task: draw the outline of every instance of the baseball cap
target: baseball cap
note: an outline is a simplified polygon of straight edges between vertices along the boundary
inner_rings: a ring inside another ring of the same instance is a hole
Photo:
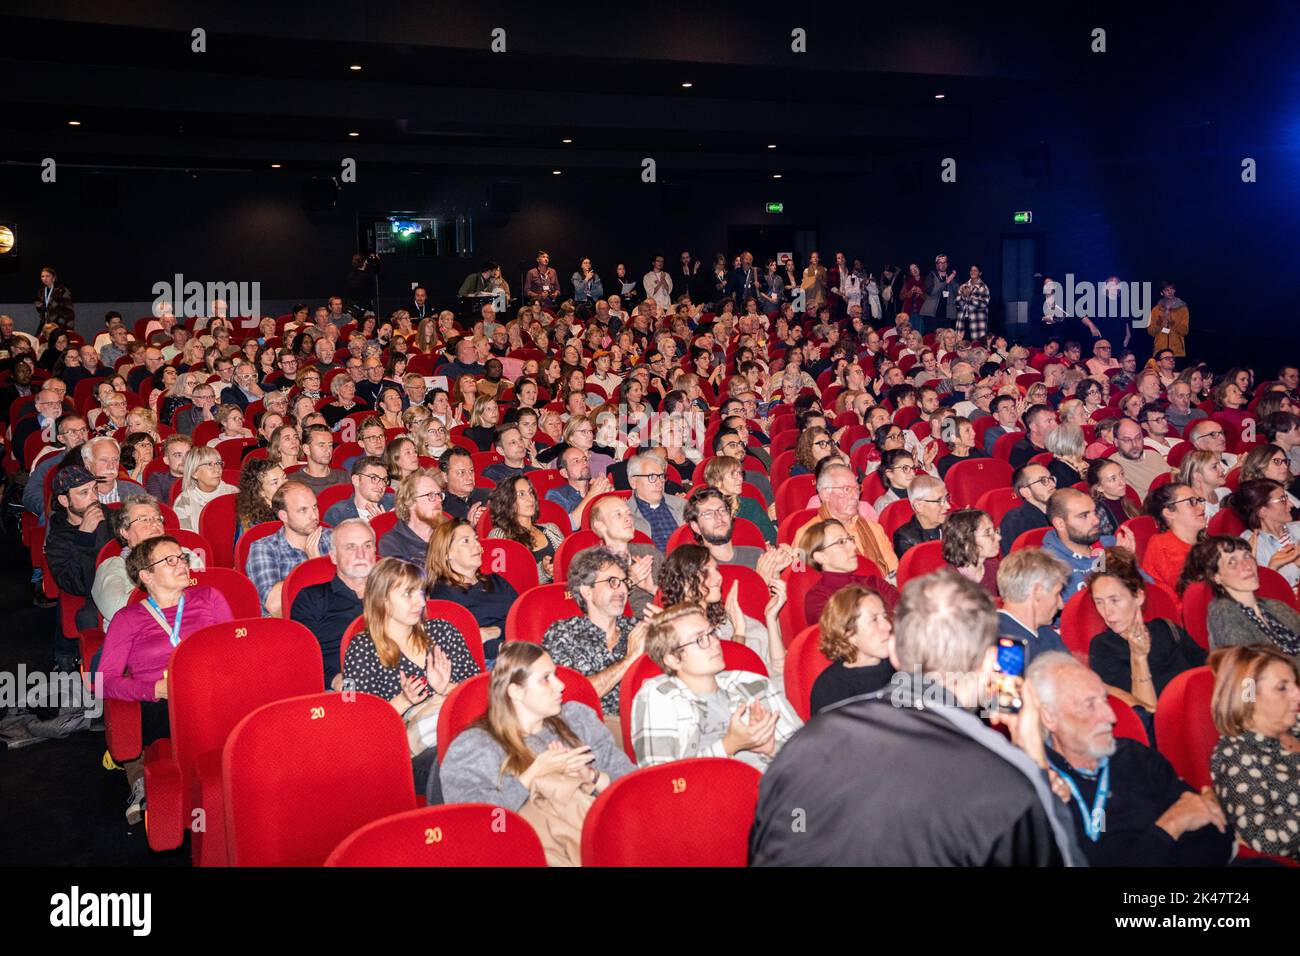
[[[99,480],[85,468],[77,465],[70,465],[59,471],[54,480],[52,490],[55,495],[64,494],[73,489]]]

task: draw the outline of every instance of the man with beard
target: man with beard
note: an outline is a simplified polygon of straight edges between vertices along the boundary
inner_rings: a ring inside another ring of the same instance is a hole
[[[1085,585],[1085,580],[1103,549],[1118,546],[1136,554],[1136,542],[1131,528],[1121,527],[1114,536],[1100,535],[1100,521],[1095,500],[1083,492],[1069,488],[1055,491],[1048,503],[1047,515],[1052,528],[1045,536],[1042,545],[1043,551],[1065,563],[1070,572],[1061,594],[1062,601],[1066,602]]]
[[[719,490],[708,485],[694,491],[688,499],[683,515],[684,521],[690,528],[697,542],[705,547],[718,565],[739,565],[757,570],[758,561],[765,554],[764,549],[752,546],[734,545],[732,541],[734,524],[732,514],[725,498]]]
[[[1162,297],[1151,310],[1147,331],[1153,340],[1153,351],[1158,352],[1166,348],[1172,350],[1176,357],[1186,357],[1185,340],[1189,330],[1189,309],[1186,303],[1177,296],[1173,282],[1163,282],[1162,287]]]
[[[95,627],[97,622],[97,609],[90,597],[95,575],[95,560],[99,551],[111,538],[106,508],[100,503],[95,475],[83,467],[71,464],[59,471],[54,480],[51,497],[52,504],[45,542],[46,564],[60,590],[75,596],[88,598],[76,617],[78,628]],[[60,631],[56,639],[55,656],[60,665],[76,659],[77,644],[64,638]]]
[[[545,498],[563,507],[569,513],[573,530],[579,530],[582,510],[588,502],[597,496],[613,489],[613,485],[605,475],[593,478],[589,453],[576,447],[570,447],[561,454],[557,469],[568,483],[546,491]]]
[[[1147,436],[1140,425],[1131,418],[1123,418],[1116,428],[1116,453],[1112,455],[1110,460],[1119,463],[1124,472],[1126,482],[1145,500],[1153,480],[1160,475],[1169,472],[1169,466],[1164,455],[1146,445]],[[1217,429],[1222,433],[1222,427],[1212,422]]]

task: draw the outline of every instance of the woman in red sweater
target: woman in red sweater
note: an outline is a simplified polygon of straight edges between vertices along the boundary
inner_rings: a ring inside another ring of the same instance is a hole
[[[1179,483],[1165,485],[1152,490],[1147,498],[1146,511],[1156,521],[1159,531],[1148,543],[1142,561],[1142,568],[1156,581],[1175,593],[1184,565],[1192,547],[1203,535],[1206,525],[1206,502],[1188,485]]]
[[[103,676],[103,693],[106,698],[140,702],[142,747],[169,735],[166,670],[173,648],[186,637],[207,626],[230,621],[234,615],[222,594],[209,586],[191,587],[188,557],[174,538],[165,534],[140,543],[126,557],[126,568],[130,581],[148,593],[146,601],[128,605],[115,614],[106,635],[99,668]],[[137,824],[143,813],[144,794],[143,759],[138,759],[125,765],[133,796],[127,810],[128,824]]]

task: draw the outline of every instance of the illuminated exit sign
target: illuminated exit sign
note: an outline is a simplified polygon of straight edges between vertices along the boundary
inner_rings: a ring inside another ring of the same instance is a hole
[[[1013,214],[1013,222],[1016,224],[1031,224],[1033,215],[1031,211],[1018,211]]]
[[[770,214],[776,214],[783,213],[784,209],[784,205],[783,202],[768,202],[765,207],[765,211]]]

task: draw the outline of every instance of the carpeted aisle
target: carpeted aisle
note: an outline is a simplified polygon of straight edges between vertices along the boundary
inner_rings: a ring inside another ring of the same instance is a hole
[[[64,739],[47,740],[0,753],[0,866],[189,866],[189,847],[165,854],[153,853],[147,846],[144,826],[128,827],[124,815],[128,792],[123,771],[107,771],[100,765],[105,749],[102,732],[80,732]],[[14,675],[20,661],[29,670],[49,671],[52,629],[57,625],[56,609],[41,609],[32,605],[28,556],[14,525],[5,521],[0,538],[0,671]]]

